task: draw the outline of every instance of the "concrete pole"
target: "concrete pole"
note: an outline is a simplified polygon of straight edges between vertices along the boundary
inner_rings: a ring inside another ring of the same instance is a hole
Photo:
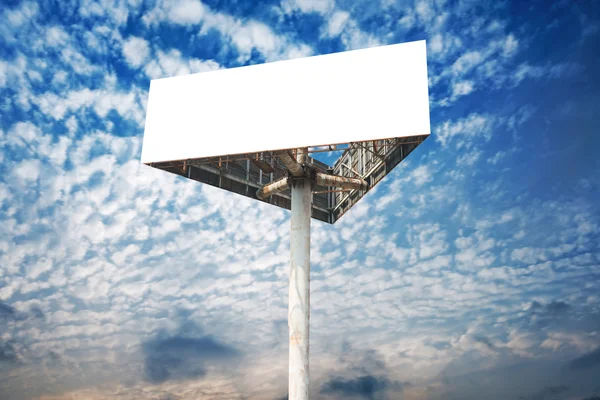
[[[289,308],[288,315],[289,337],[289,373],[288,400],[308,400],[309,380],[309,328],[310,306],[310,233],[312,190],[312,182],[308,179],[294,179],[291,184],[291,265],[289,283]]]

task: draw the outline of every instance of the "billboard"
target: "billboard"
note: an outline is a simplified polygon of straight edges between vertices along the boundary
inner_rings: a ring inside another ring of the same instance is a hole
[[[214,71],[175,77],[151,80],[142,150],[142,163],[158,162],[303,147],[430,134],[428,91],[425,40],[386,46]]]
[[[254,198],[258,189],[288,173],[277,157],[278,151],[309,147],[309,152],[328,150],[342,152],[335,165],[329,166],[308,156],[308,162],[317,169],[341,176],[360,177],[369,181],[371,188],[430,134],[427,66],[425,41],[412,42],[194,74],[151,81],[142,150],[142,163]],[[366,191],[332,191],[323,186],[314,190],[313,218],[333,223],[364,195]],[[282,193],[263,201],[289,209],[289,195]]]

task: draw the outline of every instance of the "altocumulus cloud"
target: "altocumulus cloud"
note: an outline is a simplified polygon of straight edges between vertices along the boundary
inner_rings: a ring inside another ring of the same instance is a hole
[[[598,147],[600,15],[591,2],[524,2],[358,1],[285,1],[253,2],[180,0],[147,2],[100,0],[96,2],[9,2],[0,11],[0,344],[0,398],[195,399],[274,399],[287,392],[287,288],[289,253],[289,221],[286,212],[141,166],[139,160],[149,79],[427,38],[432,135],[334,227],[313,223],[311,279],[311,398],[480,399],[566,397],[578,400],[597,396],[600,296],[600,166],[593,150]],[[183,322],[176,309],[189,309]]]

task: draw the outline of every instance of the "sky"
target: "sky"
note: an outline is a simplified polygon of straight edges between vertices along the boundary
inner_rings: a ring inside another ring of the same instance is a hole
[[[426,39],[432,135],[333,226],[313,220],[311,250],[311,399],[437,399],[600,400],[600,133],[600,2],[590,1],[371,0],[159,1],[2,1],[0,12],[0,399],[285,399],[287,395],[287,297],[289,262],[289,215],[288,211],[139,164],[150,79]]]

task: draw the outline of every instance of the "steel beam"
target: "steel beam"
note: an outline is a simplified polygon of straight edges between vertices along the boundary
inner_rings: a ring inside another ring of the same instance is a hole
[[[261,171],[261,172],[270,173],[274,172],[274,169],[267,163],[263,160],[259,159],[249,158]]]

